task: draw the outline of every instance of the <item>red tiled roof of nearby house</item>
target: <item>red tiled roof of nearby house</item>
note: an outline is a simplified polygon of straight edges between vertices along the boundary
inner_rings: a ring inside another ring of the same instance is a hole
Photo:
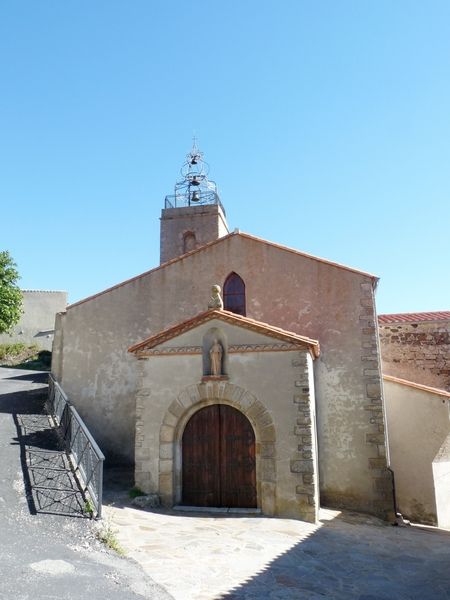
[[[427,321],[450,320],[450,311],[439,311],[437,312],[406,313],[394,314],[384,314],[378,316],[378,320],[380,324],[411,322],[415,323],[420,322]]]
[[[413,382],[392,376],[387,375],[383,375],[383,380],[403,385],[445,397],[450,398],[450,392],[445,390],[424,385]]]
[[[273,337],[286,342],[297,343],[308,346],[314,357],[320,356],[320,347],[318,341],[307,337],[301,336],[295,333],[286,331],[282,329],[224,310],[209,310],[199,314],[195,317],[171,327],[128,348],[128,352],[133,353],[150,349],[200,325],[213,319],[218,319],[233,325],[240,326],[253,331]]]

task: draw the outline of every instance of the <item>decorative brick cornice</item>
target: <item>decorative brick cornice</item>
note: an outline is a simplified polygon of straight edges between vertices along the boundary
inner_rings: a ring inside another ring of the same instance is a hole
[[[178,336],[212,320],[217,320],[268,336],[296,347],[307,347],[314,359],[320,355],[320,350],[319,341],[287,331],[280,328],[223,310],[209,310],[200,314],[193,318],[178,324],[129,347],[128,352],[137,354],[142,352],[150,350]]]
[[[274,343],[272,344],[256,344],[234,345],[230,345],[227,352],[232,353],[255,352],[278,351],[298,351],[299,349],[298,345],[296,344],[283,343],[279,344]]]
[[[235,354],[253,352],[267,352],[290,351],[299,351],[299,347],[297,344],[281,343],[274,343],[272,344],[241,344],[228,346],[227,350],[228,354]],[[202,346],[164,346],[157,348],[145,348],[141,350],[137,350],[135,353],[138,358],[150,356],[184,355],[202,355]]]
[[[196,354],[197,355],[202,354],[202,346],[174,346],[172,347],[166,346],[155,349],[153,348],[145,348],[141,350],[136,351],[135,353],[137,357],[147,356],[164,355]]]

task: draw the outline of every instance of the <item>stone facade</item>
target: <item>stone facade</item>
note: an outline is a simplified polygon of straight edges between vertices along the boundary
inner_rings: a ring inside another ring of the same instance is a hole
[[[182,461],[181,442],[185,426],[194,413],[206,406],[219,403],[229,405],[237,409],[248,418],[254,429],[256,442],[256,474],[258,506],[264,514],[299,518],[313,522],[317,520],[319,501],[314,384],[312,355],[306,345],[293,336],[289,347],[285,340],[273,339],[269,330],[265,332],[262,324],[258,332],[247,329],[246,318],[241,318],[233,325],[233,316],[229,313],[218,317],[215,311],[211,311],[211,317],[204,316],[197,325],[188,324],[189,330],[182,324],[176,329],[177,335],[150,347],[144,343],[133,351],[139,360],[139,382],[136,397],[135,479],[137,485],[147,492],[160,494],[164,506],[172,506],[182,501],[181,465]],[[227,380],[215,380],[204,376],[202,348],[210,330],[216,335],[222,334],[227,358]],[[270,370],[270,378],[263,376]]]
[[[295,391],[292,399],[298,411],[294,433],[297,439],[290,464],[291,473],[297,478],[296,493],[300,505],[304,507],[319,507],[318,486],[319,471],[318,466],[316,421],[313,372],[309,354],[303,353],[292,359],[292,366],[295,370]],[[303,508],[304,513],[308,514],[307,509]],[[308,510],[312,513],[312,508]]]
[[[450,313],[439,313],[443,316],[438,319],[432,313],[427,316],[417,315],[416,319],[411,321],[395,320],[395,315],[380,316],[380,338],[383,368],[383,372],[388,375],[450,391]]]
[[[229,233],[228,227],[225,216],[220,204],[212,204],[210,205],[191,206],[176,208],[167,208],[162,210],[161,215],[160,258],[161,263],[167,262],[199,247],[217,239]]]
[[[383,430],[383,400],[380,391],[380,359],[377,343],[374,293],[377,277],[236,231],[207,243],[148,272],[68,307],[67,313],[58,316],[54,347],[53,372],[89,426],[110,462],[135,463],[135,438],[137,410],[135,399],[139,384],[136,362],[126,350],[130,345],[193,318],[206,308],[212,283],[222,286],[231,272],[237,273],[245,285],[247,317],[320,342],[322,354],[315,360],[314,379],[306,383],[302,364],[296,365],[297,374],[289,394],[289,402],[294,412],[291,425],[296,444],[283,466],[285,476],[296,481],[290,502],[306,504],[313,488],[324,504],[386,516],[392,508],[391,496],[385,490],[386,463]],[[167,220],[162,246],[171,247],[174,253],[179,252],[185,233],[203,231],[202,219],[209,219],[209,215],[200,210],[192,213],[199,221],[179,228]],[[256,349],[243,334],[229,349],[228,361],[238,354],[244,365],[247,356],[266,356],[274,342],[268,339]],[[318,467],[311,473],[302,461],[308,461],[311,434],[307,418],[317,425]],[[301,399],[307,399],[307,387],[314,389],[317,411],[314,419],[303,412]],[[165,350],[166,354],[183,355],[183,365],[198,353],[198,343],[186,344],[183,351]],[[233,383],[254,394],[261,381],[261,371],[254,384],[247,380]],[[268,364],[263,376],[269,381],[277,368]],[[162,361],[161,352],[154,360]],[[290,510],[286,502],[284,515]]]

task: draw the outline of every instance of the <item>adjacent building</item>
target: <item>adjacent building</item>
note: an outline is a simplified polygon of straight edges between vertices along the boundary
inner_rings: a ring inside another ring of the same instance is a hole
[[[53,341],[55,324],[55,315],[60,312],[65,310],[67,306],[67,292],[63,291],[31,290],[22,290],[23,299],[22,304],[23,313],[19,322],[12,329],[10,333],[0,335],[0,343],[7,344],[21,342],[27,345],[35,345],[44,350],[51,350]]]
[[[398,509],[411,520],[450,528],[450,311],[379,315],[379,325],[390,455],[390,462],[395,474]]]

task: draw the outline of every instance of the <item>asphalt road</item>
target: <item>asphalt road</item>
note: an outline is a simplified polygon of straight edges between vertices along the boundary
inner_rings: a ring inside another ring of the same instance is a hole
[[[0,367],[0,600],[133,600],[143,599],[167,600],[173,597],[150,579],[134,561],[119,556],[98,541],[95,534],[95,524],[74,509],[73,516],[64,516],[57,508],[65,505],[58,498],[70,497],[69,509],[80,505],[76,491],[72,492],[68,474],[62,472],[57,482],[48,481],[44,490],[34,490],[38,469],[30,477],[30,460],[56,450],[54,439],[46,426],[46,417],[42,410],[45,388],[46,374]],[[61,485],[63,475],[66,492],[59,492],[56,503],[47,500]]]

